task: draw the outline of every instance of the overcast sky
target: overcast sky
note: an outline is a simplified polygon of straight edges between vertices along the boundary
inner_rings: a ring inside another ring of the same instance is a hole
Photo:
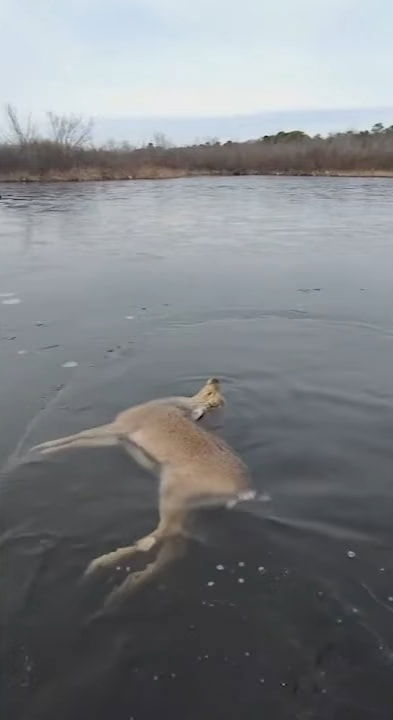
[[[200,116],[244,114],[272,110],[393,106],[393,0],[192,0],[0,0],[0,19],[1,99],[14,103],[23,112],[41,113],[49,109],[113,118],[140,115]]]

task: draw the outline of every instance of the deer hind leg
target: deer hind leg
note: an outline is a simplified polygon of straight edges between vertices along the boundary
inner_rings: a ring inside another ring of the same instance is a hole
[[[118,440],[116,434],[114,424],[111,423],[106,425],[101,426],[82,431],[73,435],[62,437],[57,439],[44,442],[31,448],[31,451],[37,451],[43,454],[47,454],[56,452],[75,447],[95,447],[118,444]]]
[[[103,569],[108,568],[131,557],[138,552],[149,552],[162,538],[164,534],[164,528],[160,523],[155,530],[138,540],[133,544],[129,546],[121,547],[109,553],[100,556],[92,560],[85,571],[85,575],[91,575],[96,572]]]
[[[115,608],[125,600],[132,596],[148,583],[157,578],[166,567],[180,558],[185,553],[186,541],[182,536],[178,535],[165,538],[162,542],[155,559],[142,570],[131,573],[122,584],[113,590],[106,599],[104,605],[104,610],[111,610]]]

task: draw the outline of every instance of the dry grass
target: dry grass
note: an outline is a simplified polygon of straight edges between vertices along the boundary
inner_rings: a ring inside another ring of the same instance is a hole
[[[0,144],[0,181],[74,181],[97,180],[156,179],[180,177],[195,175],[307,175],[364,176],[393,177],[393,129],[375,132],[346,133],[324,138],[311,138],[299,132],[278,134],[255,141],[243,142],[211,143],[182,147],[162,147],[150,145],[142,148],[66,148],[58,143],[47,140],[34,140],[22,145],[12,144]]]
[[[147,166],[143,166],[130,175],[125,171],[117,170],[111,171],[90,167],[83,168],[79,167],[71,168],[67,170],[49,170],[40,174],[34,174],[27,172],[16,172],[0,173],[0,182],[72,182],[95,181],[123,180],[154,179],[166,179],[184,177],[195,175],[195,173],[167,167]]]

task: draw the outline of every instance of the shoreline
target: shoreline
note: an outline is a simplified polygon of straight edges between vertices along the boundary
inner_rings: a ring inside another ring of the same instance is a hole
[[[50,183],[73,182],[97,182],[176,179],[195,177],[311,177],[378,178],[393,178],[393,170],[331,170],[306,172],[293,170],[292,171],[253,172],[239,171],[235,172],[219,171],[190,171],[178,169],[161,167],[153,167],[149,168],[141,168],[132,174],[121,172],[112,171],[105,172],[89,168],[83,169],[72,169],[68,171],[51,171],[45,174],[37,175],[26,173],[17,173],[13,172],[0,174],[0,183]]]

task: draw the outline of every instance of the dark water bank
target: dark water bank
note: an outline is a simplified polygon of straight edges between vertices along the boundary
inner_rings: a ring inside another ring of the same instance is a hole
[[[1,419],[0,452],[3,465],[0,523],[1,706],[4,717],[19,720],[149,720],[159,715],[174,719],[239,718],[391,720],[393,712],[393,488],[391,472],[393,419],[392,222],[390,182],[381,180],[252,178],[212,180],[206,178],[163,183],[4,186],[0,214]],[[156,483],[117,449],[74,451],[43,460],[25,453],[33,443],[106,422],[123,407],[157,395],[191,392],[211,374],[222,376],[228,407],[209,418],[207,425],[224,436],[246,460],[264,500],[246,502],[235,511],[202,510],[193,518],[194,536],[182,558],[110,618],[90,622],[107,594],[128,573],[126,566],[84,585],[82,571],[93,557],[148,533],[156,521]]]
[[[170,167],[150,166],[140,168],[132,173],[110,169],[103,170],[99,168],[90,167],[84,168],[73,168],[61,171],[52,170],[43,174],[33,174],[29,172],[22,172],[0,175],[0,183],[45,183],[84,182],[91,181],[95,182],[112,181],[145,180],[171,179],[203,177],[237,177],[242,176],[251,177],[255,176],[310,177],[389,178],[393,178],[393,170],[374,169],[364,170],[318,170],[311,171],[291,170],[285,171],[277,170],[257,172],[241,170],[228,171],[222,170],[203,170],[195,171]]]

